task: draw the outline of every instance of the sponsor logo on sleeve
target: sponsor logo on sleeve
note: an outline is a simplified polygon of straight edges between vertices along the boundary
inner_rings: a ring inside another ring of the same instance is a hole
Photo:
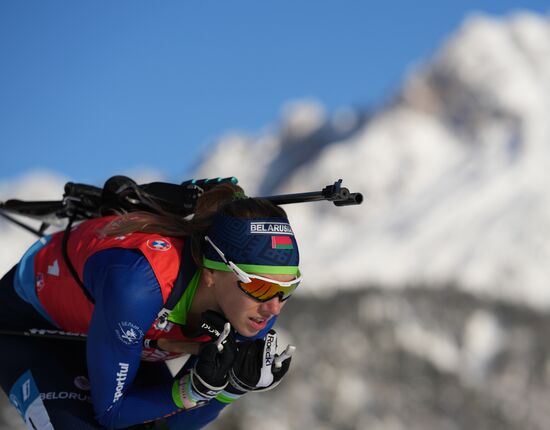
[[[117,401],[122,397],[125,383],[128,375],[129,365],[128,363],[118,362],[119,369],[116,375],[116,381],[117,383],[113,400],[113,403]]]
[[[114,329],[120,341],[127,345],[132,345],[136,344],[140,342],[144,335],[142,330],[135,324],[131,322],[127,321],[123,321],[118,323],[118,329]]]

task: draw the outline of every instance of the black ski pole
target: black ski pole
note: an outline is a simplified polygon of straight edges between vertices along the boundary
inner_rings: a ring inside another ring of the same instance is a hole
[[[43,237],[43,234],[39,231],[24,223],[7,214],[0,209],[0,216],[1,216],[26,230],[38,236],[39,237]]]
[[[48,329],[30,328],[32,329],[18,331],[16,330],[0,329],[0,336],[6,335],[11,336],[24,336],[36,338],[51,339],[73,340],[86,341],[87,335],[82,333],[70,332],[65,332],[61,330]]]

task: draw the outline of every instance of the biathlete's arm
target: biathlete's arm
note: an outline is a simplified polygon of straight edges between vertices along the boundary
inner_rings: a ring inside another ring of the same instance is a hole
[[[96,254],[87,261],[84,272],[84,283],[95,299],[95,306],[89,330],[87,344],[87,358],[93,404],[97,420],[103,425],[109,428],[121,428],[156,419],[178,412],[185,415],[190,428],[199,428],[216,418],[220,411],[225,405],[213,401],[207,405],[192,411],[180,411],[172,399],[172,380],[160,381],[158,386],[138,388],[132,385],[139,367],[142,349],[142,339],[144,334],[156,319],[157,313],[162,306],[162,297],[159,284],[147,260],[137,251],[118,249],[110,249]]]

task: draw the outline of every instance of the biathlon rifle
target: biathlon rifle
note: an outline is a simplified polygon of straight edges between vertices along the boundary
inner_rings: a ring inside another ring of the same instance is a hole
[[[47,228],[51,226],[62,226],[66,218],[70,224],[76,221],[95,218],[113,214],[137,211],[146,211],[156,213],[166,212],[184,217],[193,214],[198,198],[205,192],[217,185],[224,183],[238,184],[238,180],[234,177],[186,180],[180,184],[157,182],[138,185],[133,179],[123,176],[113,176],[107,180],[102,188],[91,185],[69,182],[65,184],[63,198],[58,201],[25,201],[13,199],[0,203],[0,215],[37,236],[43,237]],[[343,186],[341,178],[332,185],[328,185],[320,191],[281,195],[277,195],[262,197],[278,205],[319,201],[331,201],[337,206],[360,205],[363,199],[362,193],[353,193]],[[38,229],[17,219],[13,215],[23,216],[35,219],[42,223]]]

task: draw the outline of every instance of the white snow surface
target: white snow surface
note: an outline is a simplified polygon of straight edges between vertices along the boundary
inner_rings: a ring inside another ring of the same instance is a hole
[[[327,202],[285,206],[300,244],[301,260],[305,281],[297,294],[331,294],[340,289],[363,288],[374,284],[398,289],[417,284],[468,289],[473,293],[542,309],[550,309],[550,197],[547,191],[550,175],[550,25],[548,17],[524,12],[500,20],[482,15],[471,16],[431,59],[414,69],[388,105],[369,116],[349,107],[330,113],[320,104],[311,100],[294,101],[284,108],[280,123],[255,135],[234,134],[222,137],[194,173],[193,177],[237,176],[249,196],[319,190],[341,177],[350,190],[364,193],[364,205],[338,208]],[[44,172],[32,174],[18,181],[0,184],[0,198],[60,199],[65,179]],[[1,221],[2,245],[0,249],[0,270],[7,270],[34,239],[31,235]]]

